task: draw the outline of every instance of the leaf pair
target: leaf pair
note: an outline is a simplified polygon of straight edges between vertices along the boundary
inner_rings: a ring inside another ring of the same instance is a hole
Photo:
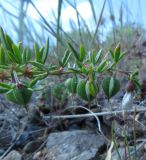
[[[60,65],[60,66],[64,68],[68,63],[71,55],[71,52],[68,50],[66,50],[62,59],[60,60],[58,56],[55,54],[55,56],[57,59]]]
[[[105,60],[101,61],[101,62],[96,69],[96,72],[101,73],[105,71],[108,67],[108,62],[106,58]]]
[[[102,83],[102,87],[105,94],[108,98],[109,99],[115,95],[120,89],[120,82],[116,79],[113,77],[108,77],[104,79]]]
[[[37,77],[36,77],[30,82],[28,86],[30,87],[28,88],[33,88],[36,84],[38,81],[45,79],[48,75],[48,73],[45,73],[37,75]]]
[[[138,70],[136,70],[130,74],[129,79],[129,80],[133,81],[133,82],[138,90],[139,88],[140,90],[141,86],[139,82],[138,75],[139,74]]]
[[[18,64],[22,64],[22,56],[19,46],[18,46],[14,44],[12,44],[12,52],[10,51],[8,51],[8,56],[11,61]]]
[[[10,37],[6,34],[4,32],[1,26],[0,28],[0,39],[5,50],[13,51],[12,50],[12,46],[13,42]]]
[[[29,103],[30,99],[32,95],[33,91],[31,88],[28,88],[24,86],[20,87],[22,88],[18,88],[16,87],[10,90],[5,94],[7,95],[5,95],[8,100],[13,102],[14,103],[18,104],[19,105],[27,105],[25,104]]]
[[[100,62],[103,55],[103,54],[102,50],[97,51],[99,52],[92,51],[94,52],[89,52],[89,61],[93,64],[95,65],[99,63]]]
[[[109,50],[111,56],[115,64],[116,62],[116,64],[124,57],[125,53],[121,53],[121,51],[120,44],[118,44],[115,49],[114,52],[111,50]]]

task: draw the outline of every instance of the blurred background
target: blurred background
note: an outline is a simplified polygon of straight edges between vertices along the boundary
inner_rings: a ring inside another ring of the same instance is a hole
[[[33,43],[36,42],[40,45],[44,44],[48,36],[49,37],[50,43],[50,53],[55,52],[61,56],[64,51],[66,46],[66,42],[70,42],[77,47],[80,43],[84,44],[87,50],[103,48],[104,49],[112,48],[116,46],[120,42],[122,49],[127,52],[127,58],[125,61],[126,63],[128,59],[131,62],[126,65],[128,70],[132,63],[138,68],[145,57],[146,47],[146,23],[145,16],[146,12],[145,7],[146,0],[14,0],[0,0],[0,24],[3,28],[11,37],[15,42],[23,42],[23,44],[33,48]]]

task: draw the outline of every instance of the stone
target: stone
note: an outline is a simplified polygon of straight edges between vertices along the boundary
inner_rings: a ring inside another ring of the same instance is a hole
[[[5,150],[4,149],[0,149],[0,156],[2,156],[4,154]]]
[[[70,125],[68,128],[69,131],[75,130],[79,130],[80,128],[80,126],[76,124],[72,124],[74,125]]]
[[[11,142],[13,137],[12,136],[11,130],[10,130],[3,128],[2,128],[0,132],[0,149],[3,149],[1,148],[6,149],[8,146],[9,148],[9,146]],[[8,128],[9,127],[9,123],[5,123],[8,124]],[[15,132],[12,133],[15,134]],[[10,136],[7,136],[8,135]]]
[[[81,130],[75,130],[73,131],[66,131],[62,132],[52,133],[48,136],[47,145],[48,152],[47,155],[46,160],[95,160],[97,159],[98,151],[102,149],[103,146],[105,146],[106,142],[103,136],[95,134],[95,133],[89,131]]]
[[[14,150],[13,150],[2,160],[22,160],[22,156],[18,151]]]

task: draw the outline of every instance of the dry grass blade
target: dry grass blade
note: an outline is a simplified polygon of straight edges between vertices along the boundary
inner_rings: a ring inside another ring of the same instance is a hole
[[[17,16],[6,9],[0,4],[0,8],[9,15],[16,19],[18,19],[18,16]]]
[[[62,4],[62,0],[59,0],[58,3],[58,11],[57,24],[57,52],[59,48],[58,44],[59,46],[58,42],[59,44],[59,39],[60,35],[59,30],[60,32],[60,26],[59,28],[60,24],[61,12]]]
[[[87,24],[86,21],[81,15],[78,10],[76,10],[76,7],[68,0],[66,0],[67,3],[74,9],[75,9],[79,17],[81,20],[80,24],[81,23],[82,23],[86,30],[89,35],[89,37],[92,37],[92,35],[90,31],[90,29]]]
[[[89,1],[91,8],[93,16],[93,17],[96,25],[97,20],[95,11],[94,7],[93,0],[89,0]]]
[[[89,117],[93,116],[93,114],[89,113],[90,114],[84,114],[70,115],[55,115],[47,116],[43,116],[44,119],[50,119],[48,118],[57,119],[66,119],[64,118],[68,119],[67,118],[69,119],[74,118]],[[98,116],[112,115],[123,114],[123,112],[126,110],[121,110],[117,111],[112,111],[102,112],[94,113],[94,115]],[[142,109],[137,109],[136,112],[146,112],[146,108],[140,108]],[[133,113],[134,111],[134,109],[130,109],[132,110],[127,110],[127,113]],[[75,107],[73,108],[77,107],[77,108],[81,106],[72,106],[72,108]]]
[[[77,5],[75,0],[74,1],[74,2],[76,14],[78,24],[78,28],[79,32],[80,42],[83,43],[82,40],[81,26],[80,18],[79,17],[79,13],[77,9]]]
[[[100,14],[98,22],[95,30],[93,38],[91,42],[91,45],[89,46],[93,46],[92,45],[95,40],[96,36],[97,35],[100,24],[100,23],[102,19],[104,8],[105,8],[106,0],[104,0],[104,1]]]
[[[107,155],[105,160],[112,160],[112,150],[114,146],[114,142],[112,140],[109,150],[107,151]]]
[[[42,19],[45,25],[49,28],[50,32],[53,36],[57,38],[56,32],[55,31],[50,25],[40,12],[32,1],[30,1],[30,2],[35,9],[38,13],[39,15]]]

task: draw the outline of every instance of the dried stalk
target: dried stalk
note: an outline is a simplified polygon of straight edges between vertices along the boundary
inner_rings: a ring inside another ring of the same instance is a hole
[[[47,119],[45,120],[50,119],[65,119],[80,118],[84,118],[93,116],[93,114],[87,113],[89,114],[84,114],[70,115],[51,115],[43,116],[43,119]],[[125,110],[116,110],[118,111],[114,111],[100,112],[94,113],[94,115],[99,116],[111,115],[122,114]],[[146,107],[141,107],[140,109],[136,109],[136,113],[137,112],[146,112]],[[126,110],[126,112],[129,113],[133,113],[135,110],[133,109],[129,109],[131,110]],[[73,106],[74,108],[78,108],[80,106]]]

